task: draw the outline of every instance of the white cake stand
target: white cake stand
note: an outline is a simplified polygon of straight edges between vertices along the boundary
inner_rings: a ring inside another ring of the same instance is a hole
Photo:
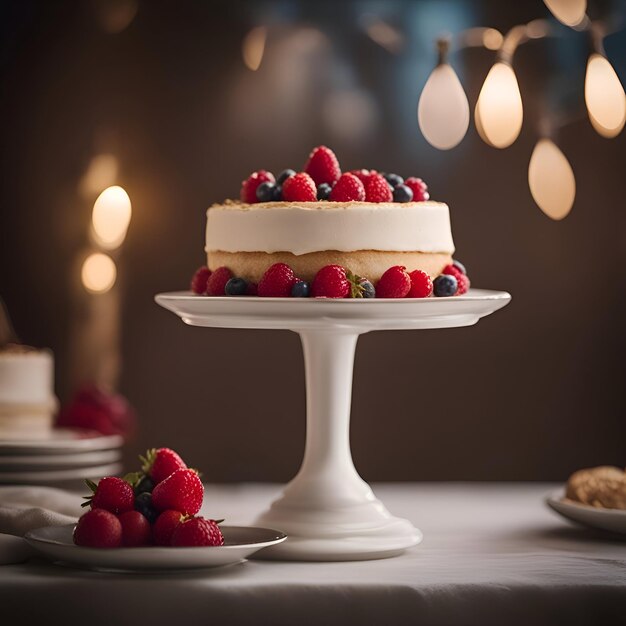
[[[287,541],[263,552],[265,558],[318,561],[372,559],[394,556],[422,541],[422,533],[408,521],[392,516],[358,474],[352,460],[349,438],[349,426],[354,355],[358,336],[369,331],[448,328],[473,325],[481,318],[505,306],[512,298],[505,292],[471,289],[467,295],[447,298],[409,299],[292,299],[249,297],[200,297],[187,292],[164,293],[156,296],[157,303],[177,314],[189,325],[210,327],[260,329],[288,329],[300,334],[304,352],[307,401],[307,436],[303,463],[297,475],[285,488],[281,496],[255,521],[259,525],[280,529],[290,536]]]

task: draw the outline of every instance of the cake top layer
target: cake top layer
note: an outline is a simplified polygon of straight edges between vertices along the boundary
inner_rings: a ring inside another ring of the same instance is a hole
[[[394,203],[342,202],[324,202],[275,202],[251,204],[235,203],[213,206],[207,210],[206,251],[241,252],[290,252],[296,255],[331,250],[346,252],[365,250],[394,251],[415,251],[429,253],[454,253],[454,247],[447,204],[435,202]]]
[[[428,187],[421,178],[411,177],[405,179],[398,174],[366,169],[343,171],[335,154],[325,146],[318,146],[310,153],[302,171],[285,169],[276,177],[269,171],[262,169],[254,172],[242,182],[239,200],[229,200],[209,208],[207,214],[206,251],[239,252],[290,252],[296,255],[332,250],[346,252],[370,250],[379,251],[402,251],[452,254],[454,247],[447,204],[429,201]]]

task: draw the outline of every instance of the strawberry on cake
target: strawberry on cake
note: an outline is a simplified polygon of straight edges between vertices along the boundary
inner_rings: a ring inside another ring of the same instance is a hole
[[[208,208],[206,234],[207,267],[200,268],[192,280],[192,291],[202,295],[254,295],[276,297],[417,297],[460,295],[468,290],[469,281],[462,265],[453,263],[454,245],[451,232],[449,210],[446,204],[430,201],[427,186],[421,179],[363,169],[342,173],[336,156],[328,147],[320,146],[312,151],[302,172],[286,169],[277,177],[265,170],[256,171],[242,183],[239,201],[231,200]]]

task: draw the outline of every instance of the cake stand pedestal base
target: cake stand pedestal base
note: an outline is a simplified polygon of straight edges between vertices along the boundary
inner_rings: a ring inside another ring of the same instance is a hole
[[[300,335],[304,351],[307,398],[307,432],[304,459],[299,473],[285,488],[282,495],[257,520],[257,524],[281,530],[289,535],[285,542],[262,551],[255,558],[316,561],[334,561],[384,558],[396,555],[420,542],[423,534],[408,521],[392,516],[357,473],[352,460],[349,438],[349,425],[354,355],[358,336],[369,331],[448,328],[468,326],[508,304],[511,295],[504,292],[471,289],[466,295],[451,298],[344,300],[322,299],[235,297],[199,297],[183,292],[157,295],[156,299],[159,304],[179,315],[186,324],[209,327],[292,330]]]
[[[359,333],[355,330],[330,328],[317,330],[299,330],[304,353],[307,395],[307,435],[304,459],[299,473],[286,487],[281,497],[255,521],[258,525],[281,529],[289,536],[283,546],[259,553],[259,558],[317,560],[349,560],[381,558],[393,556],[421,541],[423,535],[406,520],[393,517],[374,495],[370,487],[358,474],[352,461],[349,438],[349,424],[354,354]]]

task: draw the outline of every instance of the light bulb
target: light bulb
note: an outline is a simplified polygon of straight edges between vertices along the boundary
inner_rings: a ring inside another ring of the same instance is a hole
[[[429,143],[438,149],[445,150],[453,148],[462,140],[466,133],[469,123],[469,107],[466,95],[458,78],[451,66],[446,63],[441,63],[433,71],[428,79],[420,97],[418,107],[418,120],[421,131]]]
[[[261,25],[252,29],[245,37],[242,44],[242,54],[245,65],[251,70],[255,71],[259,69],[263,58],[267,35],[267,29]]]
[[[563,219],[571,210],[576,194],[576,186],[574,174],[569,162],[561,150],[550,140],[543,138],[539,140],[534,149],[529,163],[528,176],[529,186],[533,198],[539,207],[546,215],[555,220]]]
[[[130,198],[124,189],[119,186],[112,186],[104,190],[98,197],[93,207],[92,220],[93,233],[98,244],[107,249],[117,248],[124,240],[130,222],[132,210]]]
[[[81,274],[82,282],[87,291],[94,293],[104,293],[110,290],[115,283],[117,272],[114,261],[107,255],[102,253],[93,253],[85,259],[82,267]]]
[[[585,80],[585,100],[590,120],[595,130],[601,135],[608,138],[616,137],[624,126],[626,119],[626,96],[622,85],[615,71],[609,61],[602,55],[593,52],[588,61]]]
[[[544,0],[545,4],[552,13],[559,21],[568,26],[573,27],[578,25],[584,20],[587,7],[587,0]]]
[[[518,83],[512,67],[507,63],[500,61],[493,65],[486,78],[480,92],[476,107],[476,117],[480,117],[480,124],[489,144],[498,148],[505,148],[511,145],[517,138],[521,130],[523,119],[523,107]]]

